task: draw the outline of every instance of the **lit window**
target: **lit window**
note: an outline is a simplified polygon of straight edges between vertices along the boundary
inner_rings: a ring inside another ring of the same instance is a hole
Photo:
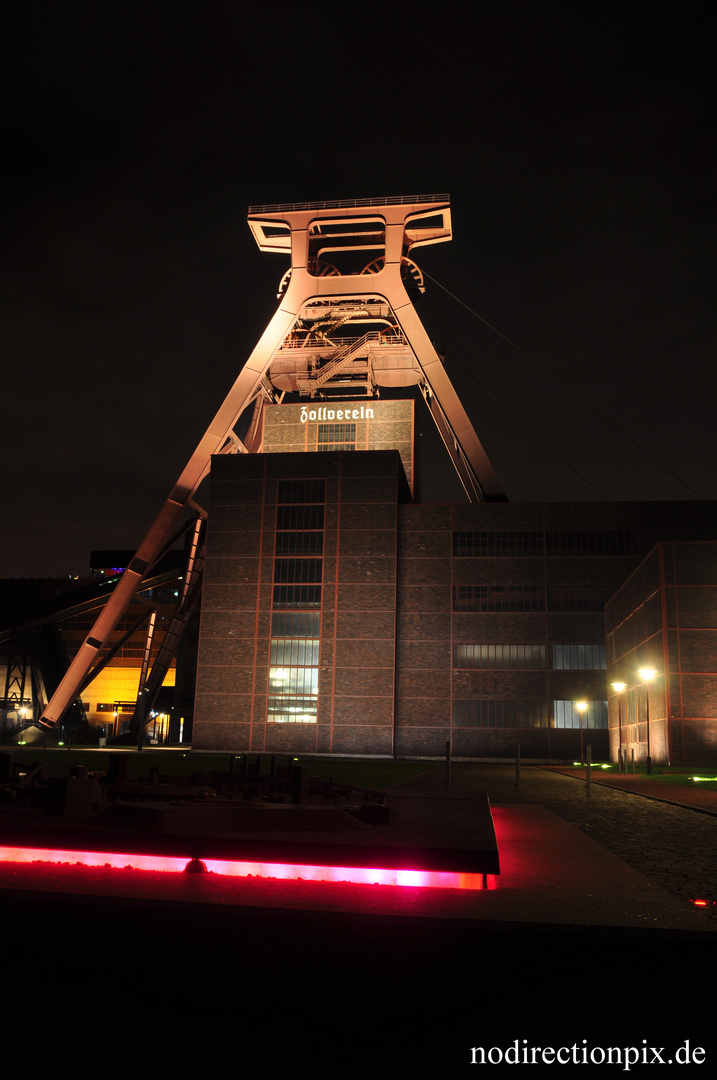
[[[545,646],[536,644],[455,644],[453,648],[454,652],[454,667],[460,669],[524,669],[539,670],[545,668]]]
[[[316,724],[318,711],[320,620],[323,567],[322,555],[324,542],[324,507],[321,503],[325,495],[324,480],[279,480],[275,550],[267,713],[267,722]]]
[[[553,719],[551,726],[557,729],[608,729],[608,701],[586,701],[587,709],[581,713],[576,709],[574,700],[554,700],[553,705]]]

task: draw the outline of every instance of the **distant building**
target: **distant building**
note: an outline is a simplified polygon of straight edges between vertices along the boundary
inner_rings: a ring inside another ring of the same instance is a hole
[[[44,706],[93,625],[98,610],[134,555],[127,551],[91,551],[89,578],[80,579],[35,579],[7,581],[0,588],[0,678],[4,687],[1,733],[7,735],[37,721]],[[166,629],[177,605],[178,585],[176,579],[181,571],[181,552],[173,552],[161,562],[152,583],[135,598],[114,629],[100,655],[97,674],[82,692],[66,723],[85,721],[101,735],[109,739],[125,732],[134,713],[147,640],[148,615],[154,611],[156,632],[150,647],[150,662],[156,658]],[[171,704],[168,693],[162,693],[148,725],[148,738],[161,743],[169,736]],[[175,684],[176,663],[172,663],[164,681],[163,690],[171,691]]]

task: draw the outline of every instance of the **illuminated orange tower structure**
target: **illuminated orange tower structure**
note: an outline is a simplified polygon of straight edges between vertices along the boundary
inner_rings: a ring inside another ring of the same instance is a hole
[[[451,240],[450,200],[445,194],[250,207],[248,222],[261,251],[290,255],[291,266],[281,280],[278,309],[224,400],[46,708],[41,723],[52,728],[88,682],[105,642],[162,554],[186,528],[189,511],[195,519],[195,532],[180,602],[152,671],[142,680],[134,727],[139,726],[161,684],[201,582],[202,550],[200,525],[207,513],[194,501],[197,489],[210,470],[212,455],[262,452],[265,405],[281,403],[286,394],[297,394],[306,401],[377,396],[381,390],[419,386],[470,502],[506,500],[484,450],[410,299],[409,288],[423,289],[422,274],[411,257],[414,248]],[[242,417],[242,437],[234,430]]]

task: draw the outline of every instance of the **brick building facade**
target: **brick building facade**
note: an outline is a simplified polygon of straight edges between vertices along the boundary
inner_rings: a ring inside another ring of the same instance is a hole
[[[580,754],[581,742],[591,742],[595,759],[608,755],[605,605],[657,542],[715,535],[717,507],[712,503],[414,504],[399,453],[392,450],[333,450],[226,456],[214,458],[199,650],[193,746],[198,749],[287,753],[433,757],[443,754],[449,738],[455,757],[510,758],[519,742],[524,757],[568,760]]]
[[[658,543],[606,606],[606,617],[611,756],[616,760],[620,746],[628,758],[643,759],[647,753],[649,716],[651,758],[656,762],[670,761],[673,765],[717,763],[717,543],[667,543]],[[636,675],[639,668],[653,668],[657,675],[648,686]],[[619,695],[611,688],[614,682],[626,684]]]

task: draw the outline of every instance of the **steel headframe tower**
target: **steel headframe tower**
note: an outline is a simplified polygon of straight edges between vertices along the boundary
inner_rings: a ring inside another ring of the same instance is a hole
[[[249,208],[248,222],[261,251],[290,255],[291,265],[280,283],[278,309],[223,402],[45,710],[40,723],[53,728],[79,693],[111,632],[190,510],[200,519],[205,513],[194,501],[195,492],[209,472],[212,454],[262,452],[264,405],[281,402],[287,391],[308,398],[374,396],[383,388],[419,386],[470,501],[505,501],[505,496],[485,452],[410,299],[407,285],[423,289],[422,273],[409,256],[414,248],[451,240],[450,200],[447,194],[257,206]],[[163,676],[160,669],[148,677],[158,689]],[[244,433],[241,439],[234,429],[242,416]]]

